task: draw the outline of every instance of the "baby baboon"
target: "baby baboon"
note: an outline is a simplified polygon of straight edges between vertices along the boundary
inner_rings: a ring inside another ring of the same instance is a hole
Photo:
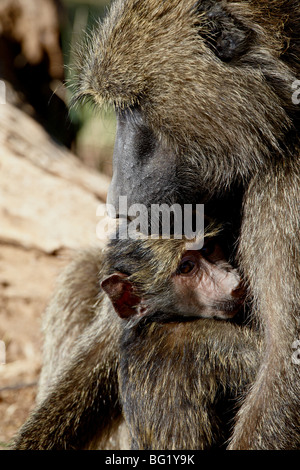
[[[120,342],[120,365],[119,369],[120,399],[125,419],[129,429],[133,449],[177,450],[182,449],[212,449],[224,446],[230,435],[230,424],[237,408],[237,399],[253,381],[259,365],[259,341],[254,332],[247,328],[241,328],[234,324],[205,320],[196,321],[196,317],[232,318],[243,305],[245,293],[237,273],[225,260],[221,247],[215,238],[208,238],[201,250],[186,250],[184,240],[149,240],[137,241],[119,240],[111,243],[107,253],[107,258],[112,274],[102,282],[102,286],[108,294],[117,313],[130,322],[123,330]]]
[[[230,399],[237,396],[253,379],[259,362],[259,343],[254,332],[248,328],[212,320],[179,321],[179,310],[171,318],[163,313],[168,295],[164,290],[169,286],[179,267],[183,265],[185,242],[177,240],[117,240],[110,243],[103,263],[103,254],[95,250],[83,253],[65,272],[59,284],[59,289],[50,305],[46,316],[47,326],[54,317],[56,321],[52,328],[59,328],[59,324],[69,333],[51,346],[46,340],[45,359],[41,379],[39,401],[36,408],[17,436],[16,449],[43,449],[122,448],[123,444],[116,440],[116,432],[122,420],[122,408],[126,419],[135,448],[210,448],[214,445],[221,446],[229,435],[227,424],[231,415],[223,416]],[[116,273],[123,273],[137,290],[128,300],[131,310],[139,295],[144,294],[145,306],[153,293],[157,311],[152,311],[132,322],[121,321],[116,314],[108,297],[100,289],[100,282],[110,284]],[[146,373],[145,366],[151,371],[157,362],[163,366],[159,381],[150,373],[147,383],[149,390],[147,409],[149,425],[144,421],[143,434],[138,438],[144,404],[141,400],[141,396],[148,393],[145,382],[140,382],[140,375]],[[154,416],[150,397],[156,387],[156,392],[162,399],[158,412],[165,408],[164,423],[157,427],[157,433],[150,432],[160,419],[160,415]],[[209,270],[215,262],[217,266],[222,256],[218,245],[204,245],[202,256],[207,252]],[[170,411],[182,422],[174,432],[174,440],[168,435],[161,433],[161,426],[168,427]],[[177,351],[187,358],[182,370],[177,361],[175,342],[179,345]],[[178,388],[179,396],[165,402],[163,396],[168,397],[173,386]],[[197,384],[189,380],[190,367],[197,374]],[[187,402],[188,420],[184,422],[184,399],[191,400]],[[140,361],[135,364],[138,344],[141,348]],[[81,283],[85,286],[84,293],[78,287]],[[232,270],[231,274],[236,282],[237,274]],[[190,427],[194,423],[195,433],[191,433]],[[226,264],[225,279],[230,268]],[[237,310],[237,304],[233,301],[233,310]],[[121,365],[118,385],[118,373],[121,358]],[[54,333],[46,331],[46,338]]]
[[[118,209],[119,196],[128,196],[128,204],[141,203],[149,206],[154,203],[208,203],[224,214],[224,222],[232,221],[231,212],[243,201],[243,206],[238,261],[253,298],[253,312],[262,326],[265,340],[265,353],[257,378],[241,410],[234,432],[230,449],[294,449],[300,447],[300,397],[299,392],[300,368],[292,362],[292,344],[299,338],[300,236],[299,210],[300,202],[299,130],[300,107],[292,97],[300,71],[300,0],[171,0],[116,0],[109,15],[92,36],[89,46],[85,45],[81,54],[75,99],[92,98],[97,104],[112,103],[116,108],[118,123],[114,159],[114,173],[108,200]],[[235,203],[224,211],[224,200],[230,196]]]
[[[189,317],[215,318],[228,319],[233,317],[241,307],[245,298],[245,290],[241,284],[241,280],[237,272],[225,259],[221,247],[214,238],[207,238],[202,250],[186,250],[184,240],[151,240],[137,241],[119,240],[112,244],[107,254],[108,264],[116,270],[100,284],[109,297],[116,311],[121,318],[132,318],[136,320],[154,314],[161,320],[164,318]],[[158,258],[162,258],[166,265],[161,275],[157,272]],[[121,251],[123,255],[119,259],[118,255]],[[130,275],[124,274],[131,270]]]

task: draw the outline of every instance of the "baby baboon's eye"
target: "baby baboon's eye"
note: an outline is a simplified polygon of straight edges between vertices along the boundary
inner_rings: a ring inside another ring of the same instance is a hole
[[[182,275],[189,274],[195,269],[196,265],[196,264],[194,261],[190,260],[186,260],[182,262],[181,263],[178,268],[176,273],[179,275]]]

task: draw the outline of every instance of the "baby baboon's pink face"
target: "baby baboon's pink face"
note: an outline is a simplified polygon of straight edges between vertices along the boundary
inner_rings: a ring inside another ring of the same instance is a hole
[[[211,239],[201,250],[194,250],[186,251],[183,255],[177,270],[173,277],[173,281],[177,294],[177,298],[179,309],[185,311],[185,315],[204,317],[213,317],[225,319],[232,318],[240,308],[245,298],[245,290],[241,284],[241,280],[236,270],[226,261],[223,253],[221,247]]]

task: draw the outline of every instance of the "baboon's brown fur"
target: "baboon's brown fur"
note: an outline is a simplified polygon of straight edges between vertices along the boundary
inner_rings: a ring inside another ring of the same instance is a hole
[[[119,376],[120,380],[122,408],[131,436],[133,449],[150,450],[208,450],[224,448],[230,435],[233,417],[236,412],[239,401],[254,379],[258,368],[260,355],[259,343],[255,334],[249,328],[241,328],[236,325],[212,320],[203,319],[194,321],[163,323],[159,321],[124,329],[121,341]]]
[[[299,130],[300,106],[292,101],[292,85],[299,76],[300,52],[300,0],[199,0],[116,0],[106,20],[95,32],[81,54],[75,99],[91,98],[98,104],[112,103],[120,114],[129,107],[132,113],[137,108],[157,145],[167,150],[166,155],[173,158],[166,172],[167,162],[161,168],[154,191],[163,194],[166,184],[171,202],[198,199],[193,202],[203,202],[199,196],[203,192],[205,202],[216,195],[231,194],[236,184],[243,188],[244,198],[238,261],[253,297],[253,314],[260,322],[265,341],[263,359],[254,385],[240,410],[229,449],[295,449],[300,447],[300,400],[299,389],[300,367],[292,362],[292,344],[299,338],[300,282],[300,251],[299,209],[300,205]],[[76,311],[80,314],[82,297],[63,282],[60,296],[50,308],[50,317],[61,314],[74,296],[77,301]],[[18,438],[20,447],[41,447],[37,428],[40,424],[38,411]],[[65,426],[56,440],[58,429],[44,440],[49,447],[73,446]],[[118,319],[112,317],[107,326],[107,334],[110,340],[108,351],[100,347],[103,360],[113,352],[113,338],[117,350],[117,340],[112,331],[120,325]],[[172,186],[169,175],[180,175],[180,186]],[[69,320],[62,324],[62,336],[68,336]],[[82,412],[89,414],[81,408],[73,417],[77,425]],[[65,361],[63,369],[67,375],[71,370]],[[132,166],[132,177],[136,179],[137,166]],[[125,156],[128,146],[119,145]],[[67,306],[67,317],[71,318],[72,310]],[[95,333],[99,339],[105,326]],[[51,427],[56,418],[50,414]],[[78,441],[87,439],[79,433]]]
[[[63,272],[58,280],[58,286],[45,314],[43,324],[45,336],[44,349],[44,361],[40,379],[37,406],[17,437],[17,449],[40,449],[49,450],[108,448],[112,447],[120,448],[122,444],[118,441],[114,447],[114,442],[108,443],[111,434],[116,435],[116,430],[122,420],[121,410],[118,397],[117,371],[118,361],[118,340],[121,322],[113,310],[109,300],[99,286],[104,267],[102,250],[90,249],[79,254]]]
[[[300,237],[299,210],[300,201],[299,130],[300,105],[292,101],[293,83],[300,75],[300,2],[296,0],[226,1],[202,0],[142,1],[128,0],[115,2],[110,15],[93,37],[92,46],[81,64],[76,98],[90,97],[99,104],[110,102],[119,110],[138,107],[144,123],[168,152],[178,156],[170,164],[185,183],[181,187],[180,202],[191,197],[192,192],[199,198],[199,192],[212,195],[231,192],[237,182],[244,186],[244,202],[238,259],[254,299],[254,313],[261,322],[265,339],[265,353],[256,382],[240,412],[230,447],[234,449],[294,449],[300,446],[299,383],[300,367],[292,363],[292,343],[299,338]],[[164,194],[161,174],[158,188]],[[168,191],[175,189],[170,182]],[[170,178],[166,173],[165,185]]]

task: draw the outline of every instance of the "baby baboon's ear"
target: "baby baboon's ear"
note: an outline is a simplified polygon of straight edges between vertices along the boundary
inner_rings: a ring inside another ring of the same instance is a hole
[[[199,34],[202,36],[206,43],[213,51],[219,59],[225,62],[230,62],[231,60],[238,59],[249,47],[249,43],[252,32],[228,11],[225,5],[221,1],[218,5],[215,1],[206,0],[197,2],[196,12],[201,15]]]
[[[138,313],[138,308],[141,302],[141,298],[134,292],[134,287],[130,281],[128,280],[128,276],[122,273],[114,273],[107,278],[101,282],[101,287],[106,293],[109,297],[117,314],[122,318],[130,318]]]

